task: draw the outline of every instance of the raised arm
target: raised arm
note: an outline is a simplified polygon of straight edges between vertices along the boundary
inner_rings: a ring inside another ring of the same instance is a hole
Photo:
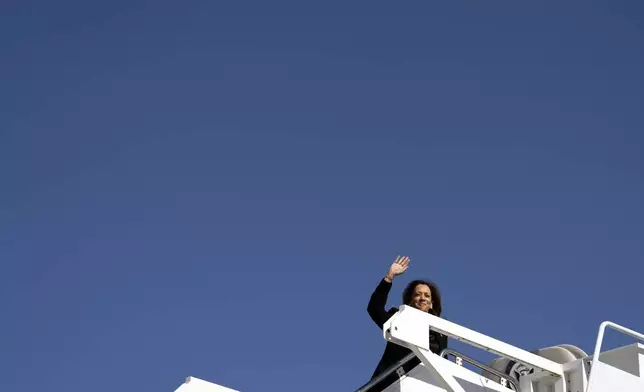
[[[409,257],[405,257],[399,256],[391,265],[385,277],[380,282],[371,296],[367,308],[368,313],[373,321],[382,329],[383,324],[398,310],[394,308],[389,311],[385,310],[388,295],[392,286],[392,282],[395,277],[403,273],[408,267],[409,261]]]

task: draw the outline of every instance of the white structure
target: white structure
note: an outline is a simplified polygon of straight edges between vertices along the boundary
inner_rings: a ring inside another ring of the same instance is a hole
[[[218,385],[213,384],[203,380],[193,377],[188,377],[186,380],[175,392],[240,392],[235,390]]]
[[[589,356],[578,348],[568,345],[550,347],[531,353],[464,327],[408,306],[401,306],[399,311],[384,324],[383,333],[385,339],[410,348],[413,354],[356,391],[361,392],[505,392],[509,389],[524,392],[644,392],[644,335],[610,322],[601,323],[593,356]],[[429,330],[434,330],[450,337],[496,354],[500,357],[485,365],[449,349],[438,355],[429,351]],[[602,340],[607,326],[642,341],[634,344],[601,353]],[[238,392],[199,379],[189,378],[174,392]],[[403,371],[402,364],[416,355],[422,362],[408,372]],[[479,368],[480,372],[462,366],[463,360]],[[449,360],[449,356],[456,357],[455,363]]]

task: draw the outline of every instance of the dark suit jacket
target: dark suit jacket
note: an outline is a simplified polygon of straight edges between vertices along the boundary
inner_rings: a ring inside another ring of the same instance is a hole
[[[385,322],[399,310],[394,307],[386,311],[385,308],[387,300],[392,284],[382,279],[371,296],[367,309],[368,312],[373,321],[382,329]],[[372,376],[372,379],[392,365],[402,359],[412,351],[406,347],[391,342],[387,342],[384,352]],[[447,347],[447,336],[441,334],[430,330],[430,350],[437,354]],[[417,358],[403,367],[407,372],[416,366],[421,361]],[[392,374],[396,377],[396,372]]]

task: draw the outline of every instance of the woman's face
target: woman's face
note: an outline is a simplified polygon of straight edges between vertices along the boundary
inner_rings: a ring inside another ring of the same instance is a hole
[[[412,297],[412,306],[418,309],[426,312],[430,309],[432,309],[433,303],[432,305],[431,289],[426,285],[422,284],[417,284],[414,290]]]

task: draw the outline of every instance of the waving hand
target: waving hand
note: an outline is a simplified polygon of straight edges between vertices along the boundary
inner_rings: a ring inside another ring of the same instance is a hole
[[[391,265],[385,278],[389,283],[397,276],[405,272],[409,265],[410,258],[407,256],[398,256],[394,262]]]

